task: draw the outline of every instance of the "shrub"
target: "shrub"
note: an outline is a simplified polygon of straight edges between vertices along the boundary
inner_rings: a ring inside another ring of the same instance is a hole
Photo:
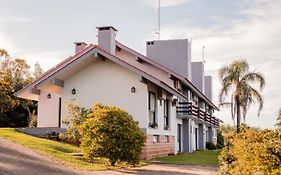
[[[221,129],[217,129],[217,147],[218,149],[222,149],[224,144],[224,135],[223,137]]]
[[[81,134],[79,130],[79,128],[84,121],[89,117],[91,117],[91,110],[86,109],[84,108],[80,108],[78,104],[76,103],[66,103],[67,114],[67,118],[63,121],[63,123],[69,126],[69,127],[65,133],[61,133],[59,136],[59,138],[63,141],[71,144],[78,145],[80,144]]]
[[[34,109],[33,112],[29,112],[28,125],[29,128],[37,127],[37,117],[36,112]]]
[[[212,142],[206,142],[206,149],[211,150],[216,150],[217,149],[216,145]]]
[[[281,130],[256,130],[244,127],[240,133],[233,132],[228,134],[225,140],[225,146],[222,151],[219,157],[220,165],[219,174],[235,175],[246,174],[280,174],[281,170]]]
[[[134,121],[132,116],[127,113],[127,112],[116,107],[111,107],[105,106],[101,104],[95,104],[92,109],[94,117],[86,120],[81,127],[82,138],[81,141],[81,147],[83,150],[85,158],[90,161],[93,161],[96,156],[108,158],[113,166],[117,161],[123,161],[135,165],[139,163],[140,157],[141,152],[144,145],[145,137],[138,125],[138,122]]]

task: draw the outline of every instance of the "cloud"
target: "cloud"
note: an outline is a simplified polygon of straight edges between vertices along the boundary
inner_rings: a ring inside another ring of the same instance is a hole
[[[160,3],[161,6],[164,7],[175,6],[183,4],[188,2],[189,1],[191,0],[161,0]],[[158,5],[158,0],[144,0],[144,2],[145,4],[153,7],[157,7]]]
[[[266,87],[262,93],[265,101],[264,108],[260,117],[257,117],[257,106],[251,108],[247,116],[248,118],[247,123],[253,125],[264,127],[273,127],[276,119],[276,114],[281,104],[281,98],[280,89],[281,81],[280,77],[281,73],[281,54],[280,50],[281,46],[281,10],[281,1],[271,1],[259,0],[246,9],[242,9],[239,13],[244,16],[238,20],[236,19],[227,19],[231,21],[227,26],[221,23],[219,23],[208,28],[192,27],[189,22],[188,26],[184,24],[180,26],[171,24],[163,27],[162,34],[163,39],[182,38],[192,37],[193,60],[201,60],[201,50],[203,43],[205,46],[205,53],[207,62],[205,66],[207,70],[206,72],[212,74],[214,78],[214,97],[216,97],[220,88],[219,81],[217,75],[217,70],[223,65],[230,62],[235,59],[247,59],[250,65],[252,70],[258,70],[265,75],[266,83]],[[232,123],[229,111],[229,109],[223,109],[216,114],[223,119],[227,123]],[[217,98],[215,98],[215,102],[217,103]]]

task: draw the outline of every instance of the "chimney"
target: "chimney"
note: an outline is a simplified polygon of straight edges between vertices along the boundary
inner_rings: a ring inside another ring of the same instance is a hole
[[[180,39],[178,40],[164,40],[148,41],[146,47],[146,49],[147,57],[168,68],[181,75],[186,78],[191,79],[191,64],[190,43],[188,39]]]
[[[212,76],[204,76],[205,87],[205,91],[204,92],[207,97],[212,101]]]
[[[192,71],[192,82],[203,94],[205,89],[204,86],[204,63],[202,62],[193,62],[191,63]]]
[[[115,50],[116,46],[115,39],[117,31],[118,30],[111,26],[104,26],[102,27],[97,27],[98,31],[98,45],[103,49],[111,54],[115,55]]]
[[[86,48],[87,44],[84,42],[76,42],[74,43],[75,45],[75,54],[76,54]]]

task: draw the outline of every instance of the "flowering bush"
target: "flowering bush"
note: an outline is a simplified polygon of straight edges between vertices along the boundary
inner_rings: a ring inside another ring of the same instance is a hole
[[[281,173],[281,130],[267,130],[269,129],[259,131],[251,129],[244,127],[241,133],[238,134],[233,132],[228,134],[225,140],[225,146],[223,149],[219,158],[220,164],[219,174],[235,175],[246,174],[269,174],[276,175]]]

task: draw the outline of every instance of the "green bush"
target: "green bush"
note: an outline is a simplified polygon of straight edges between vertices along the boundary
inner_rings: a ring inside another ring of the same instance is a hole
[[[217,130],[217,147],[218,149],[222,149],[224,144],[224,135],[223,137],[222,132],[220,128],[218,129]]]
[[[105,106],[101,104],[97,104],[93,106],[92,111],[93,118],[89,118],[82,124],[81,129],[82,136],[81,143],[81,147],[83,150],[85,158],[90,161],[94,161],[94,157],[104,157],[109,159],[112,165],[119,161],[123,161],[135,165],[139,163],[141,151],[143,146],[144,146],[145,136],[139,127],[138,122],[134,121],[132,116],[127,113],[127,112],[116,107],[111,107]]]
[[[217,149],[216,145],[212,142],[206,142],[206,149],[211,150],[216,150]]]
[[[69,126],[69,127],[65,133],[61,133],[59,136],[60,140],[71,144],[78,145],[80,144],[81,134],[79,130],[79,128],[84,121],[89,117],[93,117],[91,115],[91,110],[86,109],[84,108],[80,108],[78,104],[76,103],[66,103],[67,114],[67,118],[63,121],[63,123]]]
[[[225,140],[225,146],[223,149],[219,158],[220,164],[219,174],[233,175],[248,174],[270,174],[274,175],[280,174],[281,170],[281,130],[256,130],[245,127],[240,131],[242,132],[238,134],[234,132],[228,134]]]

